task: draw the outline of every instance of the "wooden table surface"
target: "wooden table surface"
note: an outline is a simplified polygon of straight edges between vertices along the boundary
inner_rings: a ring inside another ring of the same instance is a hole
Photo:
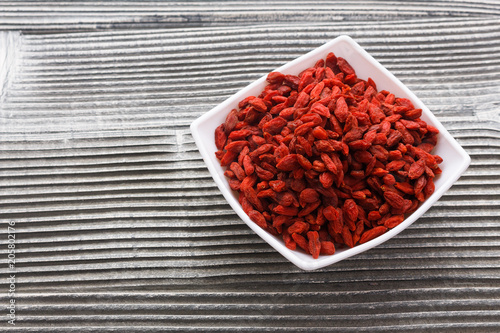
[[[500,332],[500,1],[446,1],[188,1],[171,3],[167,1],[18,1],[0,1],[0,254],[0,319],[0,328],[21,332],[464,332]],[[248,228],[224,200],[204,164],[188,129],[191,122],[255,79],[342,34],[348,34],[407,85],[427,105],[473,159],[470,167],[449,191],[417,222],[393,239],[365,253],[320,270],[304,272],[290,263]]]

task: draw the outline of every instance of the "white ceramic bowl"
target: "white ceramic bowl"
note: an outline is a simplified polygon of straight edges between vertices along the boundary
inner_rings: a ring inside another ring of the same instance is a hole
[[[258,96],[266,84],[266,75],[257,80],[235,94],[213,109],[196,120],[191,125],[191,130],[197,146],[215,182],[230,205],[243,221],[257,234],[292,263],[305,270],[311,270],[321,268],[365,251],[386,241],[399,233],[409,226],[427,211],[452,185],[463,173],[470,164],[470,157],[422,102],[404,85],[392,74],[348,36],[341,36],[275,70],[287,74],[297,75],[303,70],[314,65],[318,59],[324,59],[329,52],[334,52],[336,56],[345,58],[355,70],[358,77],[365,80],[371,77],[377,85],[378,90],[387,90],[399,97],[407,98],[412,101],[415,107],[423,110],[422,119],[439,129],[438,143],[433,153],[441,156],[444,160],[440,167],[443,173],[435,178],[435,192],[412,214],[396,227],[389,230],[384,234],[366,243],[350,248],[338,249],[334,255],[321,255],[317,260],[299,250],[294,251],[287,248],[281,238],[273,236],[259,227],[246,215],[238,201],[238,194],[230,189],[228,182],[224,175],[224,170],[215,156],[216,148],[214,140],[214,132],[217,126],[224,122],[227,114],[244,98],[251,95]]]

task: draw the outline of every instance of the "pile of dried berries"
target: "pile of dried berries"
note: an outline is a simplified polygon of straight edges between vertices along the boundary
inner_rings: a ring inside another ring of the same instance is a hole
[[[321,254],[331,255],[340,246],[353,247],[379,236],[400,223],[434,192],[433,177],[441,172],[438,165],[443,159],[431,153],[437,141],[438,130],[421,119],[422,110],[415,107],[409,99],[399,98],[387,91],[378,91],[372,79],[362,80],[357,77],[354,70],[346,60],[329,53],[326,57],[296,76],[273,72],[267,76],[268,84],[259,96],[249,96],[227,115],[226,121],[215,130],[216,154],[232,189],[239,192],[239,202],[252,221],[272,234],[281,235],[288,249],[296,249],[297,245],[316,259]]]

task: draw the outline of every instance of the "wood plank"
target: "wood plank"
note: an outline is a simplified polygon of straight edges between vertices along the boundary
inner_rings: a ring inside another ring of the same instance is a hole
[[[16,224],[16,269],[17,331],[30,332],[191,332],[499,332],[500,272],[500,122],[500,8],[495,1],[413,2],[401,10],[399,1],[361,2],[341,5],[319,1],[315,10],[305,11],[313,3],[272,1],[272,11],[256,5],[245,11],[251,2],[223,2],[211,7],[200,1],[175,3],[123,1],[120,8],[101,2],[57,1],[43,7],[36,2],[0,3],[0,34],[1,103],[0,108],[0,223],[0,248],[7,249],[7,223]],[[473,162],[465,174],[424,216],[397,237],[368,252],[312,273],[297,269],[252,232],[227,205],[207,171],[190,135],[188,124],[238,90],[273,69],[341,34],[350,34],[424,101],[471,156]],[[0,276],[9,276],[8,266],[1,266]],[[2,304],[9,302],[6,293],[0,293]]]

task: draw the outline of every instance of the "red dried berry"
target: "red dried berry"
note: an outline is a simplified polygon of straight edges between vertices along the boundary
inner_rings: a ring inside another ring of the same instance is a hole
[[[308,233],[307,231],[308,245],[309,251],[315,260],[319,257],[321,250],[321,242],[319,238],[319,235],[317,231],[309,231]]]
[[[335,246],[333,242],[329,241],[321,241],[321,245],[320,254],[325,255],[333,255],[335,252]]]
[[[360,241],[359,239],[359,244],[362,244],[367,242],[383,234],[387,231],[387,227],[383,226],[377,226],[373,228],[364,232],[361,236]]]

